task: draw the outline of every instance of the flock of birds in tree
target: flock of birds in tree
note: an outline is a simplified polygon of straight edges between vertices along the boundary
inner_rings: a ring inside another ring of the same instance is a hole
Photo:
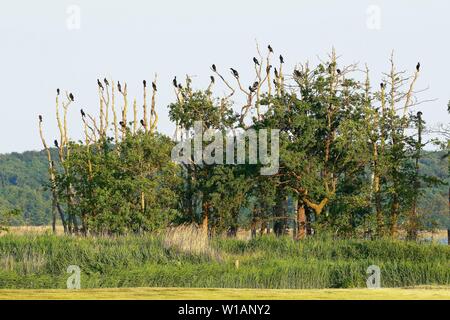
[[[254,93],[257,89],[259,85],[259,81],[255,81],[252,86],[248,88],[251,93]],[[178,89],[182,90],[182,85],[177,82],[176,75],[172,81],[173,86]],[[239,74],[237,70],[233,68],[229,68],[232,74],[236,79],[239,79]],[[99,88],[103,91],[104,87],[101,81],[97,78],[97,83]],[[302,76],[301,75],[300,71],[295,69],[294,72],[294,76],[298,77]],[[260,66],[260,63],[256,57],[253,57],[253,61],[255,65]],[[122,93],[122,87],[119,81],[117,84],[117,88],[120,93]],[[274,68],[274,73],[276,78],[280,78],[279,77],[278,69]],[[273,49],[269,43],[268,47],[269,53],[273,54],[274,53]],[[156,93],[157,87],[155,82],[152,82],[152,88]],[[70,101],[74,102],[74,95],[71,93],[69,93],[69,97]],[[280,64],[284,64],[284,59],[282,55],[279,55]],[[212,64],[211,69],[215,72],[217,72],[217,66],[214,64]],[[416,71],[419,72],[421,65],[419,61],[416,66]],[[103,81],[106,87],[110,85],[108,81],[105,77]],[[82,117],[85,118],[86,114],[82,108],[80,111]],[[57,140],[54,140],[54,144],[56,148],[60,148]],[[212,83],[215,83],[215,78],[211,74],[210,79]],[[39,121],[40,122],[44,121],[42,115],[38,115]],[[119,123],[121,127],[125,127],[126,125],[122,120]],[[268,65],[266,71],[269,72],[273,65]],[[140,125],[145,126],[144,120],[140,119]],[[336,73],[340,75],[342,71],[340,69],[336,69]],[[145,89],[147,85],[146,80],[143,80],[143,85]],[[385,87],[385,83],[380,83],[381,90]],[[60,96],[60,90],[58,87],[57,91],[57,95]]]

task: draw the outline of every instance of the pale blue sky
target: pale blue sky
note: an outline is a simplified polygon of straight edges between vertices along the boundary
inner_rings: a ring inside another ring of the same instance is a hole
[[[255,38],[265,48],[269,42],[277,53],[282,53],[288,67],[307,60],[316,64],[318,55],[324,57],[333,45],[341,56],[341,63],[361,62],[361,66],[367,62],[371,70],[374,83],[379,83],[381,72],[389,70],[389,54],[394,48],[399,68],[413,70],[418,60],[423,65],[417,89],[429,88],[420,98],[438,100],[421,106],[425,119],[429,124],[450,122],[445,106],[450,97],[450,43],[447,38],[450,31],[450,0],[367,1],[363,0],[329,1],[322,0],[300,1],[238,1],[234,0],[220,1],[137,1],[92,0],[50,1],[4,1],[0,6],[0,85],[2,121],[0,128],[0,153],[41,149],[37,128],[37,115],[42,114],[45,118],[47,140],[51,141],[57,136],[54,118],[54,95],[57,87],[74,92],[76,99],[69,116],[72,137],[78,138],[81,131],[79,108],[95,113],[98,104],[96,79],[106,75],[128,83],[130,96],[140,96],[140,87],[143,78],[150,81],[156,71],[159,76],[158,110],[160,117],[159,130],[172,135],[173,127],[167,117],[167,104],[174,99],[170,82],[175,74],[181,79],[185,74],[195,75],[194,81],[200,86],[206,85],[210,76],[209,65],[214,62],[223,69],[233,66],[238,69],[242,76],[250,79],[252,58],[255,54]],[[68,5],[78,5],[81,10],[81,29],[69,31],[66,26],[67,10]],[[366,27],[368,5],[379,5],[381,30],[372,30]]]

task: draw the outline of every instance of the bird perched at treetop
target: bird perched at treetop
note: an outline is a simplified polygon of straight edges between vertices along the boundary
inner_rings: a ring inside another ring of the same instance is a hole
[[[239,74],[238,71],[232,68],[230,68],[230,69],[232,73],[235,78],[239,78]]]

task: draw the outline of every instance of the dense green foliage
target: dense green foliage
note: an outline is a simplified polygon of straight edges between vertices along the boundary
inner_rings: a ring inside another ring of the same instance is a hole
[[[65,165],[70,168],[70,174],[66,175],[58,173],[59,186],[64,190],[70,186],[72,192],[77,195],[76,199],[71,210],[82,222],[84,228],[96,233],[122,233],[129,231],[136,233],[141,232],[159,230],[174,221],[177,215],[176,185],[180,184],[179,169],[170,159],[171,141],[163,136],[143,134],[124,139],[120,145],[120,151],[113,145],[106,142],[88,150],[82,146],[74,144],[71,150],[71,156],[66,160]],[[89,162],[90,166],[85,165]]]
[[[152,287],[156,286],[187,287],[279,288],[341,288],[366,287],[367,267],[374,264],[381,268],[381,287],[397,287],[421,285],[450,285],[450,280],[450,250],[448,246],[387,240],[344,240],[312,238],[299,242],[286,237],[277,238],[270,236],[259,237],[248,241],[229,239],[213,239],[211,253],[199,254],[184,252],[165,246],[163,238],[157,237],[81,238],[48,236],[21,236],[7,235],[0,238],[0,288],[65,288],[68,275],[65,271],[69,265],[78,265],[81,269],[81,288],[108,287]],[[240,263],[237,270],[235,265],[237,259]]]
[[[73,141],[68,135],[67,113],[76,102],[72,93],[63,97],[58,89],[56,101],[56,117],[60,135],[54,142],[57,152],[50,152],[43,129],[47,119],[38,118],[41,137],[47,153],[1,156],[0,167],[7,166],[0,174],[0,208],[3,217],[22,209],[23,222],[11,217],[7,223],[43,224],[60,219],[66,233],[85,234],[123,234],[162,230],[172,224],[187,223],[201,224],[205,235],[236,234],[239,228],[251,228],[253,236],[273,231],[278,236],[288,234],[290,228],[298,240],[310,235],[330,233],[343,237],[381,238],[385,236],[396,238],[405,230],[409,239],[417,240],[418,230],[449,226],[449,219],[444,201],[444,192],[448,175],[445,166],[447,159],[440,153],[423,151],[427,143],[423,136],[425,125],[421,112],[412,112],[418,101],[414,85],[420,73],[420,63],[410,77],[396,69],[393,59],[389,72],[384,74],[380,86],[372,87],[368,68],[363,80],[356,65],[340,66],[334,49],[328,59],[311,68],[308,63],[297,65],[293,71],[283,71],[284,59],[281,55],[276,68],[270,61],[274,52],[270,48],[265,59],[258,50],[260,59],[254,58],[254,81],[248,88],[236,70],[232,69],[232,79],[227,81],[215,64],[210,68],[214,73],[208,88],[196,89],[188,75],[182,84],[174,77],[173,82],[176,99],[168,105],[170,119],[177,125],[174,140],[157,132],[157,115],[155,110],[156,78],[151,87],[151,103],[147,104],[147,81],[143,81],[143,107],[142,118],[137,108],[138,102],[134,98],[132,122],[128,114],[129,103],[126,83],[108,81],[98,81],[99,103],[99,118],[94,118],[81,109],[81,123],[84,128],[83,141]],[[185,163],[174,162],[174,147],[181,141],[196,141],[204,148],[185,155]],[[234,142],[242,141],[258,153],[258,160],[253,163],[235,154],[241,149]],[[268,175],[263,173],[269,158],[260,149],[264,142],[277,162],[276,170]],[[249,129],[256,136],[261,129],[270,131],[265,138],[252,139]],[[215,93],[220,80],[223,88],[229,91],[222,96]],[[224,150],[234,152],[230,162],[224,163]],[[203,130],[203,137],[194,134],[198,126]],[[43,185],[50,189],[52,202],[48,192],[43,191]],[[49,174],[49,183],[44,180],[45,172]]]

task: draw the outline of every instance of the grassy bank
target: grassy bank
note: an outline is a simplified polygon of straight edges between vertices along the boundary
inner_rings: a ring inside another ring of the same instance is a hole
[[[65,271],[69,265],[78,265],[81,269],[81,287],[86,288],[138,287],[186,287],[209,288],[260,288],[283,289],[316,288],[362,288],[366,286],[366,268],[374,264],[380,266],[382,287],[400,287],[424,285],[450,285],[450,247],[442,245],[382,240],[370,241],[354,240],[311,239],[296,243],[289,238],[263,237],[248,241],[228,239],[217,239],[201,250],[194,250],[187,245],[178,246],[157,237],[81,238],[45,235],[7,235],[0,238],[0,288],[20,289],[65,288],[68,275]]]

